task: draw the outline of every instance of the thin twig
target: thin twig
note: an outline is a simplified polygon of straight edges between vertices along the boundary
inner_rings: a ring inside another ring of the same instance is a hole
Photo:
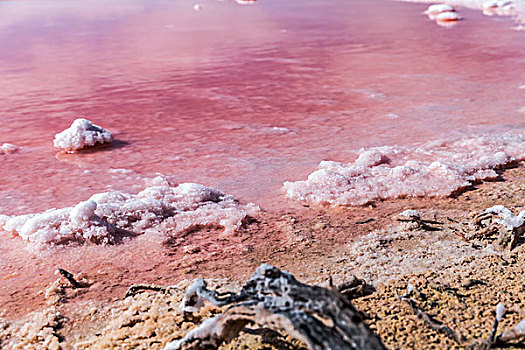
[[[66,270],[61,268],[58,268],[58,272],[69,281],[71,285],[75,288],[82,288],[82,284],[75,280],[74,275]]]
[[[134,284],[129,287],[129,288],[125,295],[125,298],[134,295],[140,291],[142,291],[147,290],[160,292],[165,293],[169,290],[173,288],[174,287],[167,287],[150,284]]]

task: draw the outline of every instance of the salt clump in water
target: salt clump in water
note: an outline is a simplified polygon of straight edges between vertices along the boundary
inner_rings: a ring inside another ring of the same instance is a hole
[[[87,119],[80,118],[75,120],[69,128],[56,135],[54,141],[54,147],[64,150],[67,152],[74,152],[88,146],[93,146],[96,144],[110,143],[112,140],[112,136],[110,132],[98,126],[93,124]]]
[[[355,162],[346,164],[332,161],[322,161],[319,165],[319,170],[311,173],[306,181],[285,182],[283,188],[287,197],[291,199],[317,204],[340,205],[362,205],[377,200],[410,196],[446,196],[469,186],[474,182],[498,177],[494,168],[525,159],[525,137],[509,134],[462,139],[445,142],[431,142],[418,147],[385,146],[362,150]]]
[[[234,0],[239,4],[244,5],[249,5],[254,4],[259,0]]]
[[[10,154],[18,150],[20,148],[17,146],[9,143],[5,143],[1,146],[0,147],[0,154]]]
[[[436,4],[429,6],[425,13],[429,15],[433,15],[435,16],[441,13],[450,12],[454,12],[455,10],[453,7],[447,4]]]
[[[460,19],[459,15],[458,15],[453,7],[447,4],[436,4],[430,6],[425,12],[431,20],[436,20],[438,24],[443,25],[443,22],[454,22]]]
[[[483,13],[488,16],[497,15],[510,15],[514,14],[514,5],[512,1],[500,0],[495,1],[490,0],[483,3]]]
[[[42,213],[13,216],[0,215],[0,229],[14,234],[30,242],[38,244],[58,244],[74,241],[80,242],[113,243],[117,233],[140,234],[147,232],[162,232],[175,233],[203,226],[217,226],[225,228],[225,234],[232,233],[242,225],[248,216],[254,216],[260,209],[252,203],[241,205],[230,196],[222,193],[215,189],[192,183],[184,183],[177,186],[166,185],[149,187],[135,195],[117,191],[95,194],[88,201],[82,202],[73,207],[58,209],[51,209]]]

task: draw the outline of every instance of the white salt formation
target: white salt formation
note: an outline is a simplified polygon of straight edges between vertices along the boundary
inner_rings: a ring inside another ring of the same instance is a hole
[[[436,14],[435,20],[439,22],[442,21],[457,21],[461,18],[460,17],[456,12],[444,12],[437,15]]]
[[[446,12],[454,12],[455,10],[453,7],[447,4],[435,4],[430,6],[429,6],[425,13],[431,15],[429,14],[435,15]]]
[[[420,214],[415,210],[405,210],[399,214],[399,216],[407,219],[414,218],[420,218]]]
[[[525,1],[521,0],[509,1],[511,0],[447,0],[449,6],[462,6],[470,8],[482,10],[485,15],[513,15],[518,22],[525,23]],[[433,0],[403,0],[410,2],[433,3]]]
[[[355,162],[346,164],[332,161],[321,161],[318,170],[309,175],[307,181],[285,182],[283,188],[287,197],[291,199],[316,204],[341,205],[361,205],[378,200],[411,196],[445,196],[467,187],[477,181],[496,178],[495,168],[525,159],[525,140],[524,136],[507,134],[463,139],[451,141],[431,142],[418,147],[387,146],[361,150]]]
[[[74,241],[80,242],[109,243],[113,242],[116,234],[142,234],[146,232],[163,232],[174,233],[203,226],[216,226],[223,227],[226,233],[231,233],[240,227],[247,216],[253,216],[260,210],[255,204],[241,205],[231,197],[216,190],[199,184],[185,183],[177,186],[151,186],[136,195],[120,192],[111,192],[95,194],[88,201],[82,202],[73,207],[61,209],[51,209],[42,213],[17,216],[0,216],[0,229],[14,234],[30,242],[40,244],[58,244]]]
[[[67,152],[74,152],[88,146],[92,146],[99,144],[110,143],[112,140],[112,136],[110,132],[98,126],[93,124],[88,120],[81,118],[75,120],[69,128],[56,135],[54,141],[54,147],[61,149]]]
[[[497,205],[492,207],[485,210],[485,213],[490,213],[498,215],[501,218],[494,220],[498,223],[504,226],[507,230],[512,230],[515,228],[521,227],[525,222],[525,210],[523,210],[516,216],[513,215],[511,210],[501,205]]]
[[[440,24],[443,22],[453,22],[459,20],[460,18],[455,9],[451,6],[447,4],[435,4],[430,6],[425,12],[429,17],[430,19],[435,20]]]
[[[0,147],[0,154],[9,154],[14,152],[18,150],[20,148],[17,146],[9,143],[5,143],[1,146]]]
[[[249,5],[254,4],[259,0],[234,0],[239,4],[244,5]]]
[[[483,13],[488,16],[497,15],[513,15],[515,11],[514,10],[514,4],[512,1],[500,0],[496,1],[490,0],[483,3]]]

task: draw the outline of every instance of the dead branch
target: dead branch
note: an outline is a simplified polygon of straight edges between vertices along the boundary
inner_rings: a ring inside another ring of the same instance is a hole
[[[126,293],[124,298],[137,294],[138,292],[147,290],[165,293],[167,292],[171,289],[173,289],[173,287],[167,287],[150,284],[135,284],[131,285]]]
[[[356,276],[353,276],[351,280],[337,287],[337,291],[346,297],[350,300],[358,298],[372,294],[375,292],[375,288],[371,285],[367,284],[365,280],[357,278]]]
[[[187,291],[182,303],[183,310],[191,311],[203,306],[203,298],[218,306],[230,305],[226,312],[207,320],[187,334],[184,338],[166,345],[165,350],[174,349],[193,349],[216,348],[223,342],[235,338],[246,325],[253,324],[283,331],[307,344],[310,349],[323,350],[348,349],[385,349],[379,338],[365,325],[359,313],[351,304],[347,298],[336,291],[316,286],[310,286],[299,282],[290,274],[269,265],[263,264],[257,268],[253,275],[242,288],[239,294],[221,293],[208,289],[204,280],[198,279]]]
[[[73,287],[74,288],[82,288],[83,286],[82,284],[75,280],[74,275],[66,270],[61,268],[58,268],[57,270],[60,274],[62,276],[68,280],[69,282]]]
[[[408,292],[404,295],[398,298],[403,301],[409,305],[416,316],[421,319],[432,329],[449,337],[454,340],[459,344],[463,343],[465,339],[458,333],[453,330],[449,327],[434,319],[416,304],[415,300],[411,298],[412,293],[413,295],[414,290],[413,286],[409,284]]]

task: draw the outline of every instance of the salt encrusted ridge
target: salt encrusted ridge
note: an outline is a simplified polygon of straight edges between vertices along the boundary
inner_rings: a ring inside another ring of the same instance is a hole
[[[517,216],[513,215],[512,211],[506,207],[502,205],[496,205],[486,209],[484,213],[490,213],[498,215],[501,219],[496,219],[496,222],[504,226],[507,230],[512,230],[521,226],[525,224],[525,210],[522,210]]]
[[[370,202],[389,198],[427,196],[445,196],[467,187],[478,181],[497,178],[496,168],[525,159],[525,138],[520,135],[498,135],[474,137],[447,141],[430,142],[419,147],[384,146],[361,150],[356,161],[347,164],[333,161],[322,161],[319,165],[319,169],[310,174],[307,180],[294,182],[284,182],[283,187],[286,196],[291,199],[316,204],[341,205],[362,205]]]
[[[97,125],[92,124],[88,119],[80,118],[75,120],[69,128],[55,135],[54,142],[54,147],[58,148],[67,152],[74,152],[84,148],[98,144],[110,143],[112,140],[112,134],[108,131]]]
[[[225,234],[231,233],[239,228],[247,217],[255,215],[260,208],[252,203],[241,205],[231,195],[226,195],[215,189],[194,183],[184,183],[177,186],[164,185],[147,187],[136,195],[118,191],[94,194],[89,200],[81,202],[73,207],[58,209],[50,209],[44,212],[15,216],[0,215],[0,229],[14,234],[29,242],[37,244],[60,244],[72,241],[80,242],[113,243],[117,234],[141,234],[147,232],[179,232],[202,226],[217,226],[225,228]]]

